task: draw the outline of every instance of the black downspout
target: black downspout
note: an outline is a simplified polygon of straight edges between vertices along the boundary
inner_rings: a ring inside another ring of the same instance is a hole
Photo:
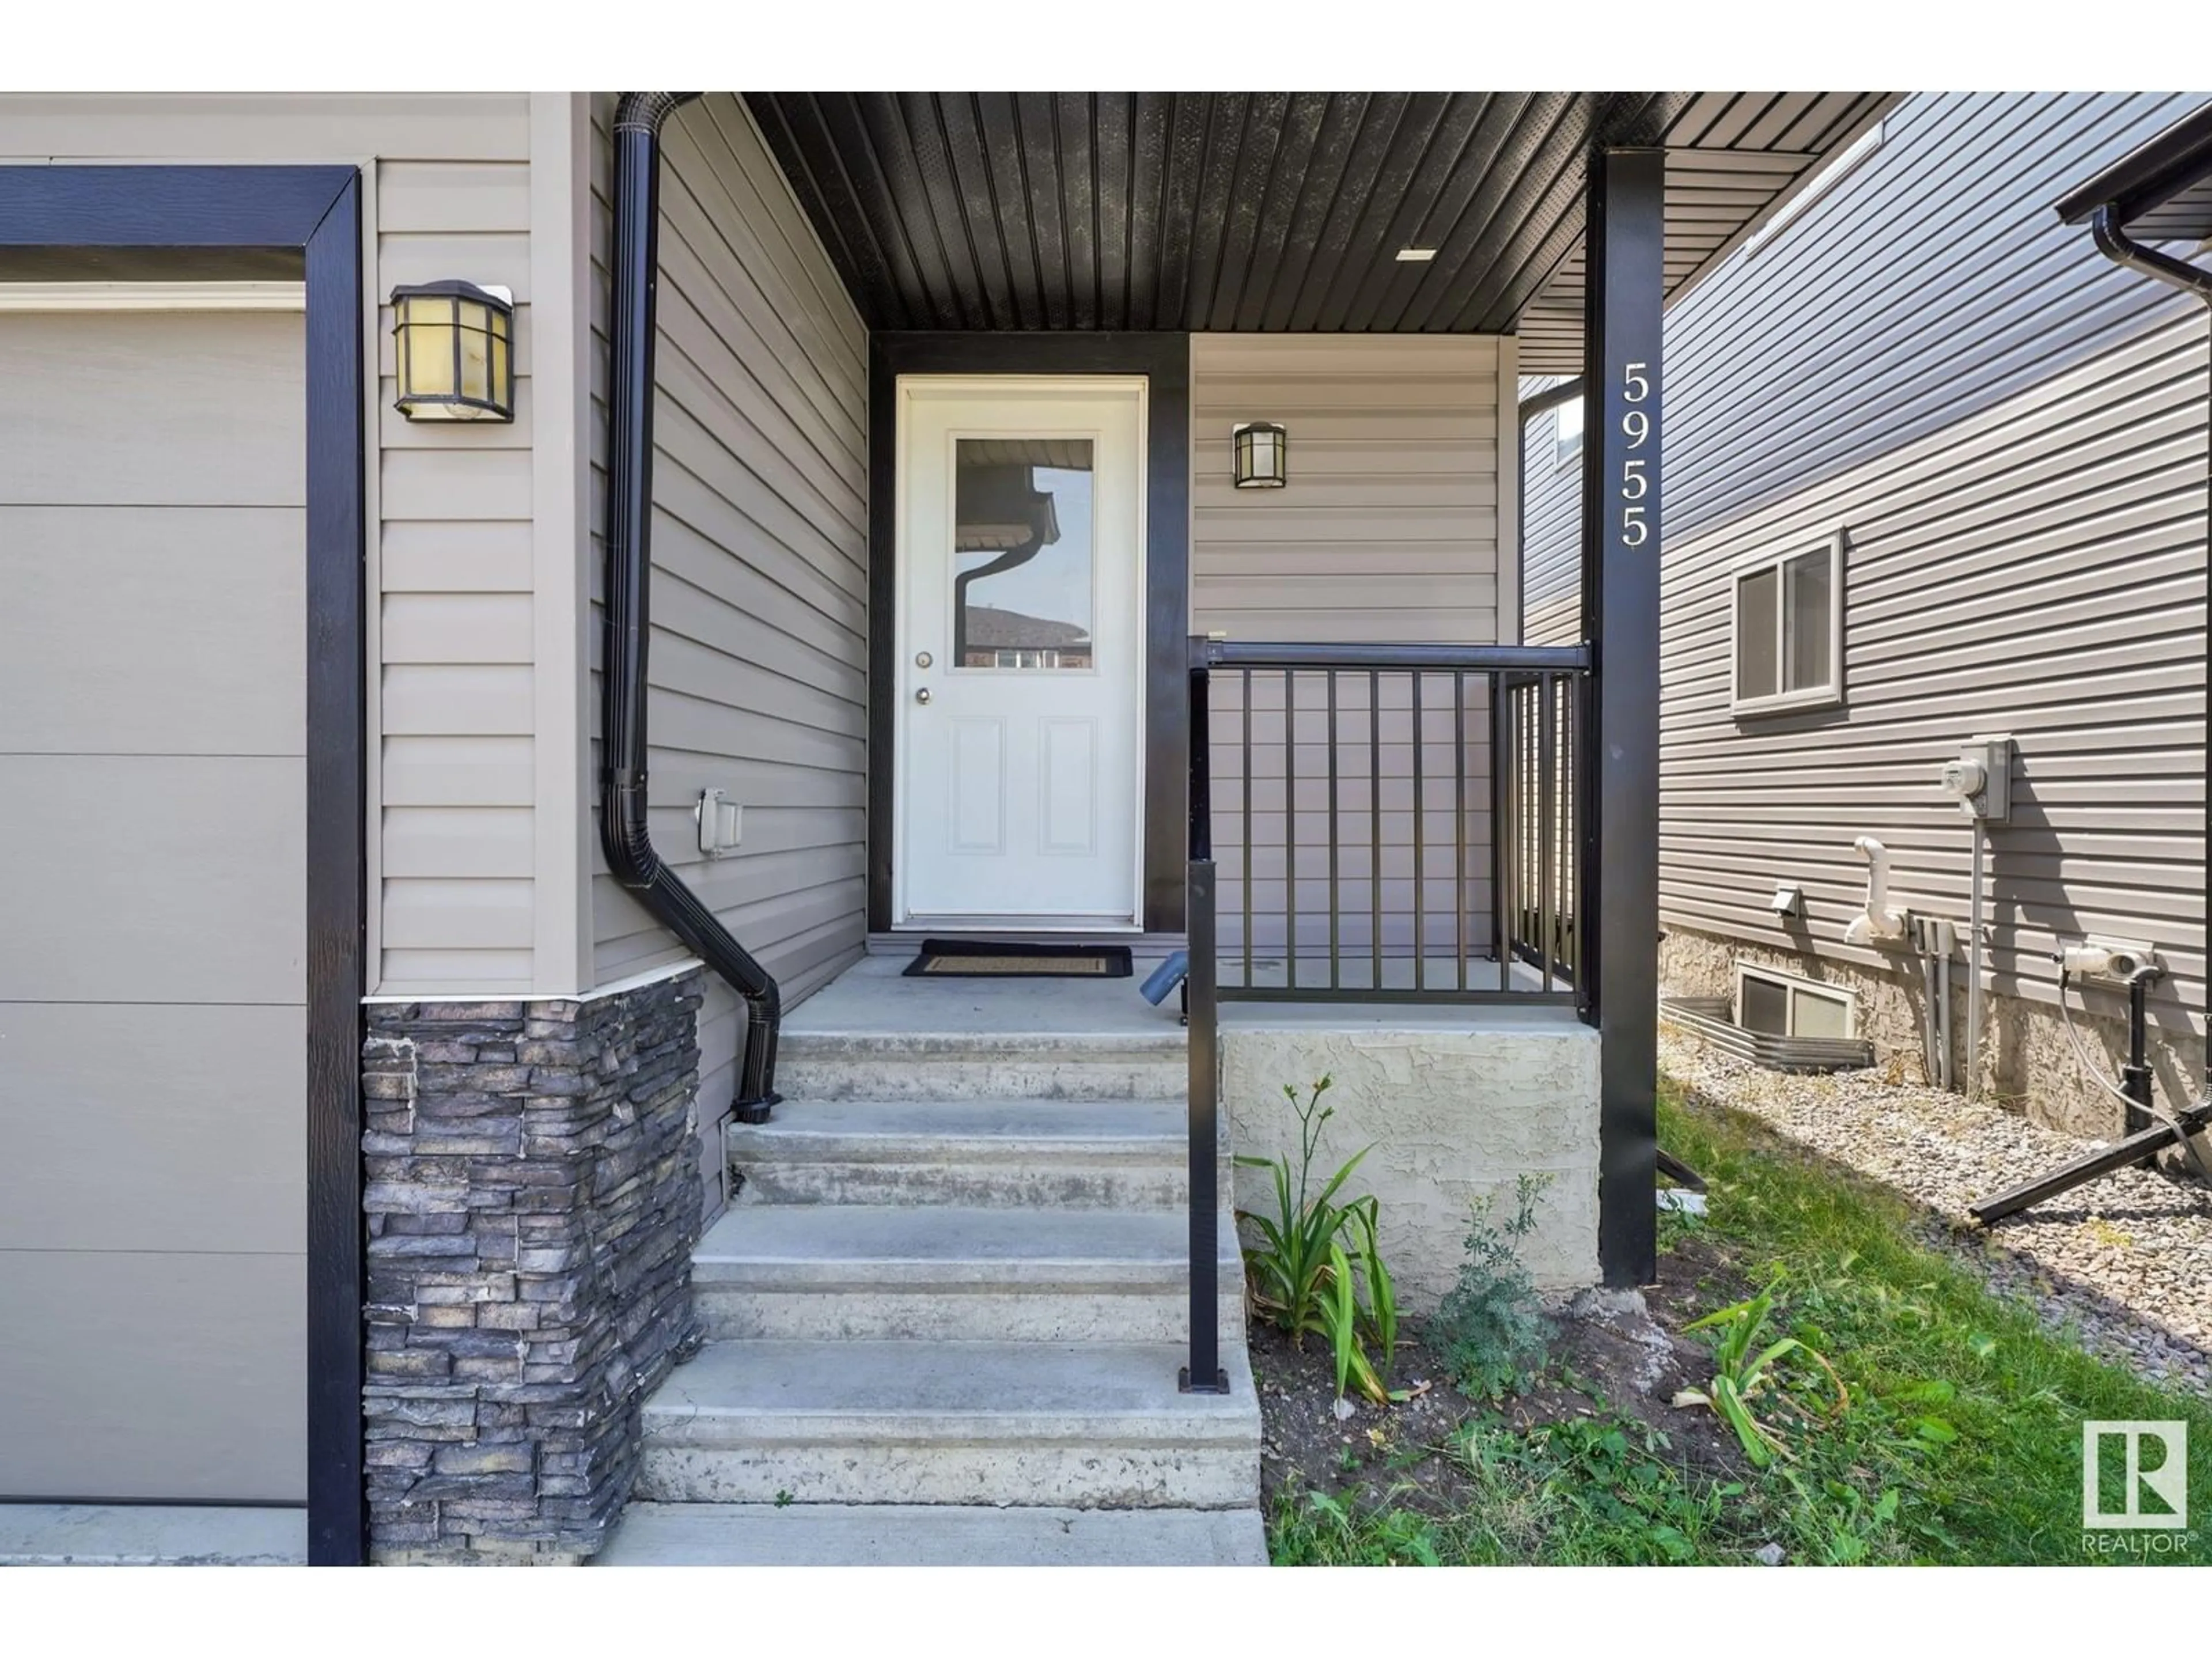
[[[2212,310],[2212,272],[2135,241],[2125,234],[2118,204],[2107,204],[2096,209],[2091,218],[2092,235],[2100,251],[2117,264],[2185,292]],[[2207,1007],[2208,1044],[2205,1082],[2207,1099],[2212,1099],[2212,1006]],[[2212,788],[2208,788],[2207,825],[2208,857],[2212,857]],[[2212,589],[2207,591],[2207,648],[2212,648]],[[2206,932],[2207,959],[2212,959],[2212,911],[2208,911]],[[2212,510],[2212,477],[2208,477],[2208,508]],[[2130,985],[2131,1005],[2137,1004],[2137,987]],[[2212,719],[2212,706],[2208,706],[2208,719]]]
[[[652,844],[647,820],[647,656],[650,632],[650,529],[656,312],[659,132],[668,116],[698,93],[630,92],[621,95],[615,118],[608,513],[606,532],[600,823],[603,845],[612,874],[650,913],[743,996],[748,1012],[740,1078],[732,1110],[743,1122],[765,1122],[779,1097],[773,1087],[781,1006],[777,983],[660,858]]]

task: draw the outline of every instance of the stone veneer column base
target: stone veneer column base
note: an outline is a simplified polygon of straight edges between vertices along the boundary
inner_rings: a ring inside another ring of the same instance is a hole
[[[702,1222],[696,1146],[697,1028],[702,970],[697,969],[594,1000],[369,1004],[363,1058],[368,1273],[365,1415],[371,1559],[380,1562],[576,1564],[600,1549],[635,1481],[641,1401],[701,1340],[690,1295],[690,1256]]]

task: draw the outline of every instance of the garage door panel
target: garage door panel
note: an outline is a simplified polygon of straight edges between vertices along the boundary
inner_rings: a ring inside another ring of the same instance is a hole
[[[0,504],[305,505],[304,321],[299,313],[149,313],[0,314]]]
[[[304,684],[304,512],[294,507],[210,507],[181,512],[143,507],[0,507],[0,752],[302,754],[305,745],[303,698],[288,691]]]
[[[13,1498],[195,1499],[301,1502],[306,1489],[305,1255],[17,1252],[0,1253],[0,1494]]]
[[[10,1150],[0,1166],[0,1249],[304,1252],[307,1243],[301,1176],[306,1158],[305,1011],[298,1007],[217,1006],[0,1003],[0,1143]]]
[[[305,763],[298,759],[0,755],[0,911],[7,915],[7,948],[0,952],[0,1001],[164,1001],[296,1003],[305,1000]]]

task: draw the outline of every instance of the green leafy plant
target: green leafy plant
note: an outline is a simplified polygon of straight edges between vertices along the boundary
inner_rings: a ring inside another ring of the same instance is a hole
[[[1295,1345],[1313,1334],[1330,1345],[1339,1399],[1352,1387],[1378,1405],[1390,1399],[1387,1378],[1396,1342],[1398,1319],[1394,1285],[1379,1249],[1378,1205],[1371,1194],[1339,1203],[1338,1196],[1370,1148],[1362,1148],[1314,1189],[1314,1164],[1324,1127],[1334,1112],[1322,1103],[1332,1082],[1327,1076],[1314,1084],[1304,1101],[1292,1085],[1283,1088],[1300,1125],[1296,1170],[1290,1158],[1238,1157],[1238,1164],[1270,1170],[1275,1204],[1272,1215],[1239,1210],[1239,1219],[1251,1224],[1261,1242],[1244,1249],[1249,1297],[1255,1310],[1290,1334]]]
[[[1518,1389],[1543,1362],[1551,1334],[1533,1279],[1520,1256],[1521,1245],[1534,1230],[1536,1202],[1550,1177],[1522,1175],[1516,1182],[1515,1214],[1501,1224],[1494,1220],[1492,1201],[1486,1197],[1474,1202],[1464,1259],[1456,1279],[1426,1328],[1426,1343],[1461,1391],[1475,1399],[1494,1400]]]
[[[1809,1360],[1825,1370],[1837,1390],[1838,1413],[1848,1407],[1848,1394],[1839,1376],[1824,1356],[1795,1336],[1782,1336],[1760,1346],[1776,1308],[1778,1281],[1752,1297],[1711,1313],[1683,1328],[1686,1332],[1716,1329],[1715,1374],[1705,1389],[1682,1389],[1673,1398],[1675,1407],[1705,1405],[1729,1423],[1753,1465],[1767,1468],[1785,1449],[1774,1424],[1762,1420],[1754,1408],[1757,1401],[1781,1388],[1780,1362],[1794,1357]]]

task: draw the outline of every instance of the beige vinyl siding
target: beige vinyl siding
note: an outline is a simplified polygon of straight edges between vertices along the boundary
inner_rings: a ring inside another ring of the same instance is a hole
[[[1997,993],[2055,1000],[2055,937],[2093,933],[2153,942],[2174,974],[2154,994],[2161,1025],[2200,1030],[2203,1000],[2206,346],[2201,313],[2166,313],[2130,342],[1911,443],[1668,548],[1663,592],[1662,914],[1669,923],[1788,947],[1765,903],[1778,879],[1805,884],[1810,933],[1823,953],[1877,968],[1887,959],[1836,943],[1864,899],[1864,864],[1850,846],[1855,835],[1877,835],[1893,854],[1893,904],[1966,920],[1971,844],[1967,823],[1935,787],[1939,767],[1972,735],[2010,732],[2017,741],[2011,821],[1990,836],[1991,984]],[[1730,571],[1742,562],[1831,532],[1846,532],[1845,709],[1793,716],[1738,717],[1729,713]]]
[[[649,812],[655,847],[781,983],[787,1005],[817,988],[856,957],[865,940],[867,639],[866,343],[865,328],[739,101],[714,94],[680,112],[665,130],[655,438]],[[594,836],[591,908],[597,980],[604,984],[684,957],[683,948],[608,875]],[[707,1126],[732,1097],[741,1022],[736,997],[712,977],[702,1019],[702,1098]],[[697,853],[694,803],[703,787],[721,787],[744,809],[741,847],[713,860]],[[594,255],[606,282],[610,106],[596,108]],[[593,392],[604,406],[604,354]],[[599,640],[592,639],[595,708]]]
[[[1488,337],[1406,337],[1195,335],[1192,342],[1192,630],[1259,642],[1492,643],[1499,640],[1501,512],[1500,400],[1512,401],[1510,344]],[[1325,951],[1329,941],[1331,839],[1334,831],[1339,948],[1350,954],[1371,953],[1378,905],[1385,958],[1409,956],[1418,931],[1425,956],[1486,955],[1490,931],[1489,704],[1480,679],[1469,679],[1456,716],[1449,675],[1423,681],[1419,880],[1417,901],[1413,685],[1404,674],[1385,678],[1373,720],[1364,678],[1340,681],[1335,813],[1329,811],[1327,685],[1318,675],[1298,683],[1294,817],[1285,803],[1284,678],[1259,674],[1252,684],[1251,867],[1252,948],[1261,954],[1283,948],[1294,885],[1300,951]],[[1224,950],[1243,954],[1244,897],[1242,680],[1226,674],[1215,680],[1212,756]],[[1289,484],[1280,490],[1239,491],[1233,485],[1232,427],[1261,418],[1287,428]],[[1451,790],[1455,735],[1464,729],[1468,777],[1464,800]],[[1463,820],[1468,847],[1463,885],[1457,883],[1452,852]],[[1370,734],[1379,723],[1382,752],[1370,776]]]
[[[568,763],[538,738],[547,694],[578,675],[576,647],[549,659],[539,679],[540,629],[565,612],[574,632],[577,506],[542,495],[533,467],[540,354],[538,265],[532,221],[565,211],[558,174],[532,184],[532,149],[565,118],[570,94],[63,94],[0,96],[0,159],[70,162],[344,164],[363,170],[365,328],[377,371],[368,465],[370,621],[370,990],[387,994],[579,989],[586,978],[575,923],[580,827],[547,838],[540,817],[577,818],[580,747]],[[413,425],[393,411],[388,292],[396,285],[457,276],[512,288],[517,299],[518,417],[512,425]],[[551,294],[545,319],[556,347],[566,337],[573,283]],[[550,408],[574,408],[573,375],[555,374]],[[545,422],[547,437],[566,440],[571,418]],[[571,573],[568,580],[540,580],[541,565]]]

